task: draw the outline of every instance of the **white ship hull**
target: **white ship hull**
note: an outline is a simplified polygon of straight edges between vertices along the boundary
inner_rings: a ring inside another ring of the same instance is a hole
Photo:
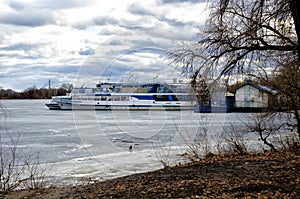
[[[95,103],[87,101],[75,101],[69,100],[71,101],[58,102],[60,109],[65,110],[191,110],[195,107],[194,103],[190,102],[150,102],[152,103],[147,102],[143,102],[133,103],[127,102],[119,103],[121,102],[101,103]]]

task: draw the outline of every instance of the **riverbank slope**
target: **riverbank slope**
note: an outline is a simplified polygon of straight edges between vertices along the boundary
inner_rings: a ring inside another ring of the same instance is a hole
[[[70,187],[54,187],[42,189],[15,191],[3,195],[4,198],[105,198],[246,198],[264,198],[264,196],[271,198],[300,198],[300,152],[267,152],[269,153],[241,156],[216,156],[197,162],[167,168],[155,171],[118,178],[102,182],[96,182],[85,185]]]

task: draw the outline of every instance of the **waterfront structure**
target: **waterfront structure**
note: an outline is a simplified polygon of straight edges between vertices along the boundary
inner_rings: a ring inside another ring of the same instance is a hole
[[[279,92],[267,86],[259,84],[256,84],[250,81],[246,81],[246,82],[237,88],[236,87],[235,94],[235,103],[234,110],[237,111],[242,111],[246,112],[259,111],[267,110],[268,109],[273,98],[272,96],[276,95]]]

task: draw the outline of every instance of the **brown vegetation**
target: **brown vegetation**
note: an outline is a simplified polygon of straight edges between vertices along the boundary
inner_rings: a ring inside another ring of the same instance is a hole
[[[288,152],[282,151],[255,155],[235,156],[213,156],[207,159],[187,164],[170,167],[156,171],[119,178],[101,182],[96,182],[81,186],[67,187],[54,187],[42,189],[26,190],[10,192],[3,195],[6,198],[91,198],[297,198],[300,194],[300,156],[299,152]]]

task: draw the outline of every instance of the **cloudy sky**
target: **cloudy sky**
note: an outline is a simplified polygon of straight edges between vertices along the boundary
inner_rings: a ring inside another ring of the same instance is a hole
[[[175,72],[173,67],[168,65],[165,54],[179,42],[183,40],[191,40],[199,27],[204,22],[208,12],[206,0],[145,0],[141,1],[129,0],[112,0],[106,1],[82,0],[0,0],[0,87],[13,89],[21,91],[34,85],[38,88],[45,86],[50,78],[53,87],[64,83],[72,83],[76,86],[91,86],[96,84],[98,80],[147,82],[154,81],[165,81],[173,79],[173,77],[180,78],[180,74]]]

